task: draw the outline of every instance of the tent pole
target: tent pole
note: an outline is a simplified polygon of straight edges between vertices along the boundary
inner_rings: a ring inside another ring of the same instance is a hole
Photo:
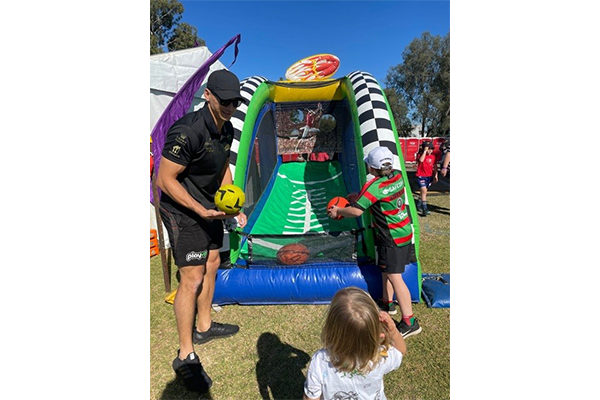
[[[154,205],[157,224],[157,229],[159,241],[159,251],[160,253],[163,271],[163,275],[165,288],[165,292],[170,293],[171,291],[170,266],[170,262],[167,262],[167,256],[165,253],[165,248],[163,234],[162,224],[162,220],[160,216],[159,207],[160,207],[158,189],[155,181],[156,177],[155,172],[151,176],[152,189],[153,193],[153,201]]]

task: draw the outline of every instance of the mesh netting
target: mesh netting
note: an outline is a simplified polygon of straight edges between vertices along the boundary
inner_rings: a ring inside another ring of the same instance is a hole
[[[278,251],[284,246],[290,244],[300,244],[305,246],[309,252],[309,256],[305,264],[338,263],[352,263],[356,264],[356,246],[357,240],[356,233],[348,232],[324,233],[308,233],[301,235],[250,235],[247,237],[248,253],[246,257],[249,265],[253,264],[257,264],[269,266],[287,266],[278,261],[277,256]]]

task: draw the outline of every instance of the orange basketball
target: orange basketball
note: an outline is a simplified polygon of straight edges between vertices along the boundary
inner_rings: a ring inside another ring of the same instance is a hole
[[[328,202],[327,208],[328,210],[334,206],[336,206],[340,208],[344,208],[350,205],[349,201],[345,198],[340,196],[336,197],[335,197]],[[344,217],[340,215],[338,215],[337,220],[343,219]]]
[[[279,249],[277,253],[277,261],[282,264],[289,265],[297,265],[305,263],[308,259],[310,255],[309,249],[305,246],[301,244],[297,243],[293,243],[284,246]]]

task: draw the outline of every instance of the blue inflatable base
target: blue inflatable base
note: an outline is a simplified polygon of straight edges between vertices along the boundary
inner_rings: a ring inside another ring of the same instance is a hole
[[[379,267],[374,265],[359,266],[354,264],[310,264],[306,266],[276,268],[253,265],[251,269],[240,268],[222,269],[218,270],[213,303],[220,305],[234,304],[247,305],[292,304],[329,304],[336,292],[341,289],[348,286],[357,286],[367,291],[376,299],[381,298],[382,290],[381,272]],[[403,277],[411,294],[411,300],[417,304],[420,300],[419,283],[420,279],[417,263],[407,264]]]

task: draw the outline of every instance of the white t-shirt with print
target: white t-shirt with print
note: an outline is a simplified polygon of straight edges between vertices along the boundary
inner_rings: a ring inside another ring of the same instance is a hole
[[[330,361],[329,355],[325,349],[320,349],[313,356],[307,374],[304,390],[307,397],[312,398],[321,398],[325,400],[356,400],[360,399],[387,400],[384,391],[383,376],[388,373],[400,367],[402,360],[402,354],[392,345],[387,351],[387,356],[382,358],[377,366],[368,375],[340,372],[334,368]]]

